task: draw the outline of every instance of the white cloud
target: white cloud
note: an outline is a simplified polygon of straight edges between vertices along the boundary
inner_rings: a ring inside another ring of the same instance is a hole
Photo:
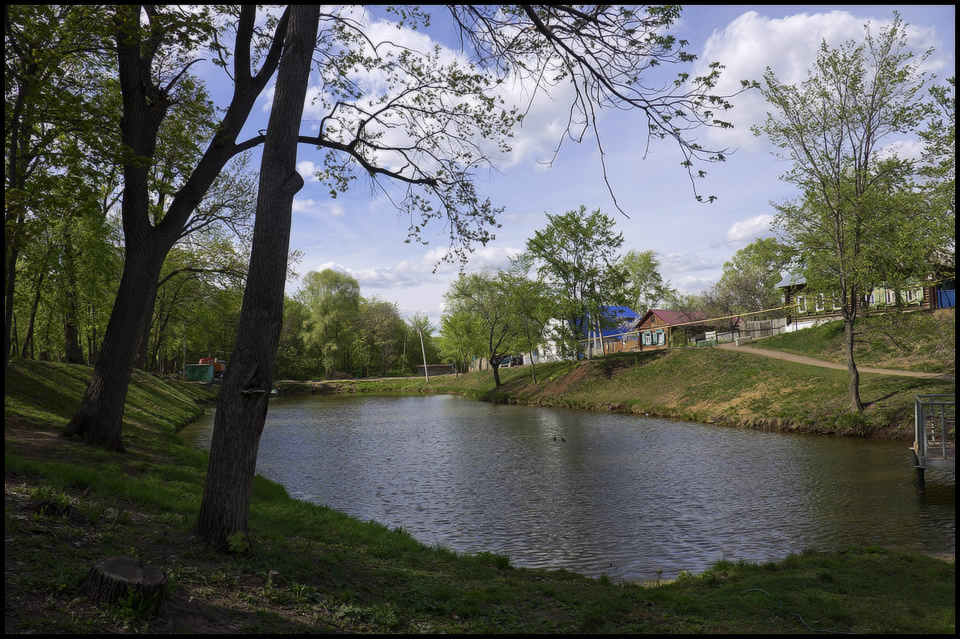
[[[769,214],[760,214],[732,224],[723,236],[705,240],[682,247],[677,250],[660,255],[661,272],[665,278],[670,280],[674,287],[684,292],[698,292],[712,285],[719,279],[722,266],[735,251],[762,237],[771,237],[773,233],[770,227],[774,217]]]
[[[865,23],[871,22],[871,33],[878,34],[880,29],[892,23],[889,17],[880,20],[853,15],[849,12],[835,10],[824,13],[802,13],[782,18],[769,18],[749,10],[721,30],[714,31],[708,39],[694,69],[695,75],[703,75],[709,62],[717,61],[725,66],[716,89],[719,94],[732,94],[739,90],[741,79],[761,81],[766,68],[770,67],[781,82],[795,84],[806,79],[808,71],[815,61],[819,47],[824,40],[832,47],[837,47],[849,40],[863,41]],[[736,125],[733,131],[710,130],[707,136],[713,144],[755,150],[763,149],[767,142],[752,135],[750,127],[764,122],[768,106],[758,91],[748,91],[732,100],[734,108],[720,116]],[[908,43],[917,55],[939,44],[935,29],[907,26]],[[935,54],[923,65],[922,70],[934,71],[944,65],[942,54]]]
[[[298,163],[296,169],[307,182],[319,182],[319,180],[316,176],[317,167],[313,162],[305,160]]]
[[[336,262],[329,262],[319,265],[315,270],[334,269],[349,274],[357,280],[361,288],[409,288],[429,283],[448,282],[460,272],[458,263],[443,262],[442,260],[449,252],[449,248],[437,248],[426,251],[419,259],[401,261],[389,267],[352,268]],[[504,248],[482,247],[470,254],[468,263],[464,270],[470,272],[489,269],[493,270],[506,267],[510,258],[522,250],[517,248]]]
[[[333,269],[349,274],[357,280],[361,288],[405,288],[418,286],[424,282],[424,272],[419,268],[419,264],[408,261],[403,261],[389,268],[352,269],[335,262],[328,262],[320,265],[317,270]]]
[[[715,284],[719,277],[699,277],[691,275],[687,275],[671,281],[672,286],[681,292],[687,294],[698,293],[710,287]]]
[[[667,254],[660,257],[661,269],[660,269],[664,276],[669,277],[681,273],[709,270],[720,268],[723,264],[723,260],[688,254]]]
[[[292,212],[318,217],[327,215],[338,216],[344,215],[345,211],[342,205],[337,202],[328,200],[329,201],[318,202],[312,198],[306,199],[297,199],[295,198],[292,205]]]
[[[773,236],[773,232],[770,228],[774,218],[769,214],[762,214],[734,223],[728,230],[725,239],[724,244],[729,245],[735,249],[741,248],[760,238]]]
[[[883,147],[877,152],[876,156],[878,160],[886,159],[895,156],[902,160],[910,160],[917,161],[921,160],[924,150],[924,145],[922,141],[918,140],[901,140],[889,144]]]

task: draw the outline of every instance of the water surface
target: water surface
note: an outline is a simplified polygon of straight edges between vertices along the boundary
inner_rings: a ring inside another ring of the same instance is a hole
[[[720,558],[775,561],[805,548],[833,550],[856,544],[935,553],[955,552],[955,472],[927,471],[927,494],[917,494],[912,458],[906,443],[753,431],[626,415],[490,404],[453,396],[333,396],[283,397],[272,400],[259,451],[257,473],[285,485],[292,496],[410,531],[419,540],[467,552],[491,551],[508,554],[514,565],[559,568],[629,580],[653,579],[658,565],[669,578],[684,570],[699,572]],[[209,448],[214,414],[210,412],[182,434],[200,447]]]

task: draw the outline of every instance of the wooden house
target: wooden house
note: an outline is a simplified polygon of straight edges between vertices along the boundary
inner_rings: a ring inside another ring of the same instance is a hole
[[[651,309],[646,312],[636,325],[639,339],[639,345],[642,350],[656,349],[696,342],[705,338],[707,331],[729,328],[730,324],[725,321],[718,322],[724,326],[717,326],[718,321],[712,321],[707,313],[700,311],[684,311]]]
[[[915,310],[951,307],[955,305],[954,278],[953,273],[941,273],[939,279],[931,275],[927,280],[918,280],[912,284],[897,288],[880,285],[860,297],[860,306],[868,312],[884,312],[896,309]],[[788,327],[795,325],[800,328],[822,321],[841,318],[841,303],[836,295],[809,290],[804,279],[796,276],[786,276],[778,285],[783,295],[783,304],[791,308],[786,309]]]

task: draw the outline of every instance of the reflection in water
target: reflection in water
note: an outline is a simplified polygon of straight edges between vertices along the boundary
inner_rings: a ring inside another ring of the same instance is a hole
[[[912,459],[904,443],[768,433],[621,415],[488,404],[451,396],[407,397],[333,397],[273,399],[259,450],[258,473],[285,485],[292,496],[331,506],[364,520],[374,519],[392,527],[401,526],[422,541],[468,552],[487,550],[507,554],[516,566],[565,568],[592,575],[606,574],[615,579],[652,579],[659,564],[668,578],[682,570],[701,571],[719,558],[769,561],[806,548],[829,550],[852,545],[877,545],[928,552],[955,551],[955,474],[951,471],[929,471],[926,496],[916,494]],[[213,418],[211,414],[183,431],[185,438],[209,448]]]

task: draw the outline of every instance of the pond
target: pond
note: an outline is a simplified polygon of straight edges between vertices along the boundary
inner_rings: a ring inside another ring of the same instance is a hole
[[[259,451],[257,473],[283,484],[292,496],[406,530],[421,541],[467,552],[489,551],[506,554],[516,566],[565,568],[593,576],[604,574],[615,580],[650,580],[660,565],[665,579],[684,571],[699,572],[721,558],[771,562],[804,549],[834,550],[853,545],[873,545],[931,553],[955,552],[955,472],[928,470],[926,494],[917,494],[912,458],[907,443],[754,431],[627,415],[491,404],[454,396],[336,396],[282,397],[272,400]],[[213,410],[182,432],[184,437],[202,448],[209,448],[213,424]]]

